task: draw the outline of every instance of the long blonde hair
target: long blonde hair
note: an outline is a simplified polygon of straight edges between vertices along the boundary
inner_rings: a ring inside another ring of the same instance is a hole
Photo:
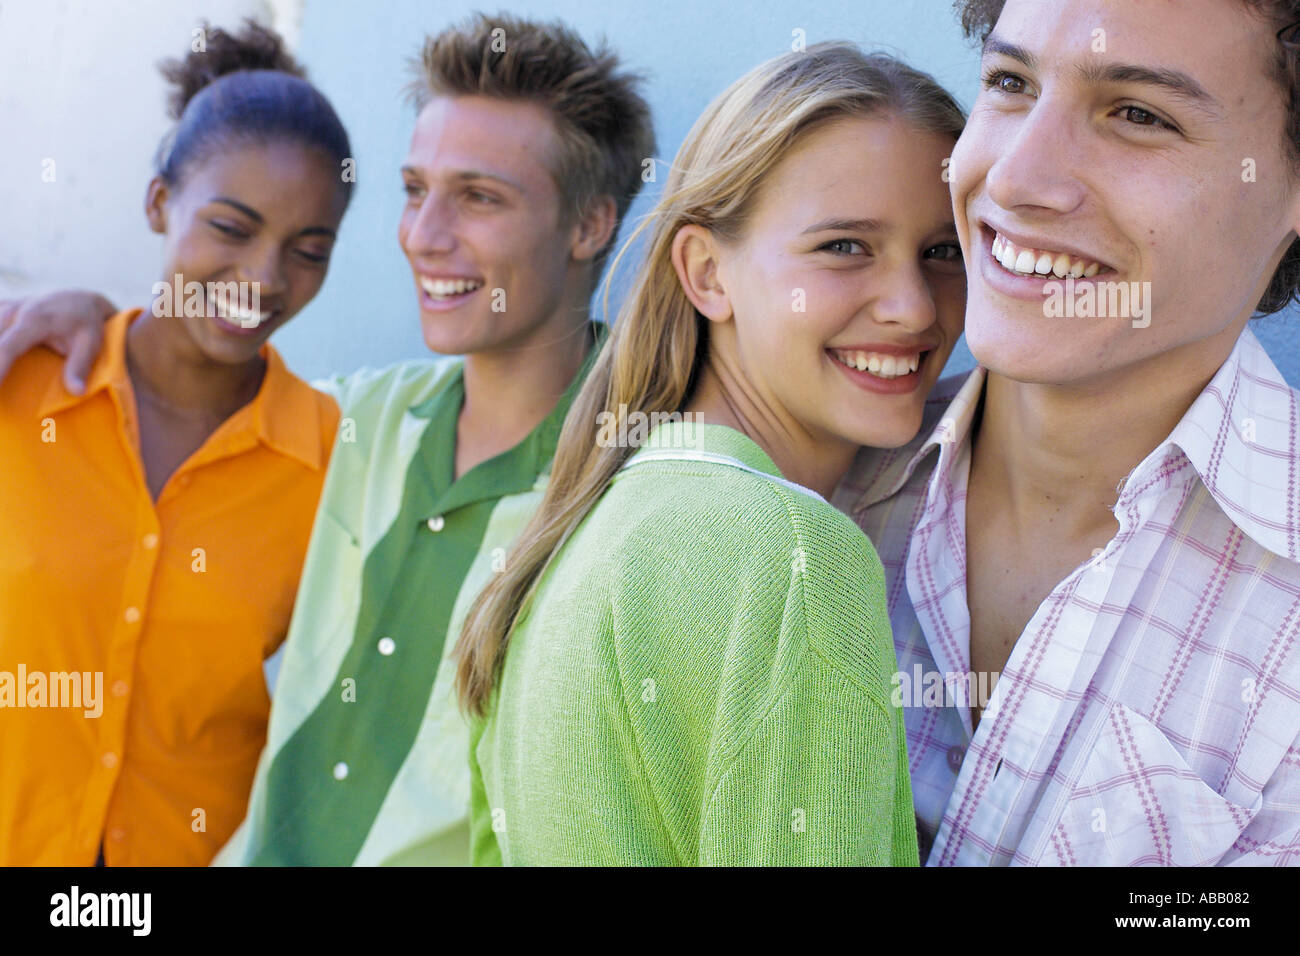
[[[807,131],[831,119],[896,113],[920,131],[959,135],[966,120],[958,104],[932,78],[885,54],[866,54],[850,43],[823,43],[775,58],[748,72],[713,101],[695,123],[678,152],[658,203],[617,254],[610,271],[616,271],[642,232],[650,231],[647,253],[604,346],[565,419],[543,501],[513,547],[503,572],[496,574],[471,607],[458,642],[458,693],[464,710],[482,715],[501,666],[513,626],[520,620],[548,562],[587,515],[634,449],[596,441],[600,414],[607,411],[620,426],[631,413],[678,412],[689,396],[707,352],[707,328],[681,287],[671,261],[671,246],[678,230],[689,223],[704,226],[727,242],[740,239],[757,191],[765,178]]]

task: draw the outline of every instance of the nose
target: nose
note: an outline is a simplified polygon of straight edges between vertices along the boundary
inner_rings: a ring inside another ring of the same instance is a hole
[[[1062,98],[1044,94],[1020,117],[1013,135],[1001,139],[1002,146],[992,143],[996,155],[986,174],[986,187],[990,198],[1002,208],[1027,213],[1037,210],[1067,213],[1077,208],[1084,198],[1085,189],[1077,172],[1085,161],[1081,154],[1081,143],[1072,118],[1077,108]]]
[[[937,311],[933,293],[918,262],[901,263],[878,279],[877,291],[871,306],[871,314],[876,323],[896,325],[908,332],[921,332],[931,327],[937,321]]]
[[[402,218],[399,228],[399,240],[407,256],[427,256],[444,255],[454,251],[457,245],[455,229],[456,221],[455,205],[435,191],[429,190],[418,207],[409,208]]]
[[[238,271],[239,282],[248,283],[256,289],[264,308],[279,302],[287,295],[288,282],[284,266],[284,252],[277,243],[267,242],[249,250],[249,256],[241,261]]]

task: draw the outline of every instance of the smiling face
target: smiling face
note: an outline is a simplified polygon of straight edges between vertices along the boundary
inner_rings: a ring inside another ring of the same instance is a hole
[[[1298,215],[1284,148],[1284,98],[1268,71],[1277,44],[1272,31],[1239,0],[1179,0],[1178,4],[1126,0],[1008,0],[984,50],[982,89],[953,157],[953,200],[969,271],[968,344],[980,364],[1017,381],[1057,384],[1115,384],[1117,375],[1156,388],[1177,376],[1208,377],[1223,362],[1289,245]],[[1120,310],[1094,309],[1090,317],[1065,317],[1045,304],[1045,285],[1076,275],[1073,299],[1080,306],[1092,284],[1094,301],[1120,305]],[[1121,282],[1144,295],[1145,316],[1122,308]]]
[[[734,334],[725,325],[712,333],[712,348],[736,350],[732,358],[769,407],[784,410],[819,440],[855,446],[895,447],[911,440],[919,430],[925,399],[961,333],[965,281],[948,192],[940,174],[953,145],[952,137],[919,131],[899,118],[885,116],[837,120],[814,129],[774,168],[760,189],[743,238],[722,247],[716,272],[733,314]]]
[[[557,134],[548,110],[536,104],[474,96],[434,97],[419,114],[402,175],[408,199],[400,221],[399,240],[413,270],[425,342],[431,350],[450,355],[523,348],[563,336],[575,320],[564,304],[576,301],[585,306],[590,270],[573,258],[574,229],[565,222],[561,195],[551,171],[558,152]]]
[[[325,278],[333,243],[347,204],[338,170],[324,154],[285,141],[216,151],[184,169],[180,183],[171,188],[157,178],[150,184],[145,211],[152,229],[165,235],[163,282],[172,287],[178,274],[183,284],[200,283],[206,292],[209,283],[256,283],[260,314],[243,315],[204,295],[203,315],[195,315],[187,296],[175,304],[173,321],[208,359],[225,364],[240,364],[254,358],[263,342],[314,298]]]

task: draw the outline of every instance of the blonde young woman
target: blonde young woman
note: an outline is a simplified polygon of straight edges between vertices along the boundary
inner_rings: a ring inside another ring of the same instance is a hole
[[[917,433],[926,395],[960,333],[965,281],[942,169],[964,122],[960,109],[934,81],[892,59],[829,43],[764,63],[731,86],[702,114],[676,157],[662,197],[648,221],[648,254],[606,346],[565,421],[545,499],[498,574],[472,607],[458,645],[460,700],[472,717],[472,853],[478,864],[915,864],[917,851],[902,720],[889,701],[895,662],[878,557],[858,528],[825,501],[861,445],[900,446]],[[610,419],[675,412],[687,420],[657,425],[640,449],[608,442]]]

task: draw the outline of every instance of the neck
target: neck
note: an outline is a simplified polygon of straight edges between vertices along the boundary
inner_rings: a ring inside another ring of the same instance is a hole
[[[783,477],[813,490],[829,500],[836,487],[851,465],[858,446],[838,439],[815,435],[789,415],[764,402],[748,382],[724,361],[716,360],[712,348],[694,390],[683,411],[698,413],[700,422],[727,426],[743,433],[761,447],[777,466]]]
[[[458,422],[458,432],[463,437],[468,431],[485,435],[484,440],[501,451],[514,446],[545,419],[577,374],[592,344],[593,330],[584,309],[565,324],[547,323],[542,334],[527,343],[500,350],[468,354],[464,363],[464,401]]]
[[[983,500],[1007,517],[1018,535],[1034,535],[1050,524],[1062,542],[1094,540],[1102,530],[1113,536],[1116,522],[1111,511],[1128,476],[1174,429],[1231,351],[1231,342],[1226,349],[1201,349],[1198,356],[1177,349],[1091,384],[1063,386],[1019,382],[992,372],[988,373],[978,431],[974,437],[970,485],[978,485]]]
[[[147,310],[129,326],[126,341],[127,368],[134,388],[184,416],[222,421],[251,400],[258,390],[265,372],[266,361],[259,355],[244,363],[232,365],[212,361],[197,347],[175,318],[160,318]]]

